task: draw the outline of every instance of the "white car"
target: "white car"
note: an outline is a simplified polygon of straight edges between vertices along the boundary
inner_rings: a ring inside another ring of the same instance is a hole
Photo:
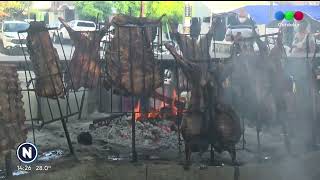
[[[73,30],[78,31],[95,31],[96,29],[96,25],[94,22],[90,21],[77,20],[73,20],[69,22],[68,23]],[[58,31],[60,38],[62,41],[63,42],[65,40],[70,40],[70,38],[69,34],[66,29],[61,23],[57,23]],[[56,30],[52,36],[53,41],[55,42],[59,42],[58,35],[57,37]]]
[[[30,24],[26,22],[22,21],[2,21],[4,22],[0,23],[0,48],[3,50],[8,51],[13,50],[17,48],[26,48],[26,42],[27,32],[22,33],[18,34],[18,30],[19,31],[27,30],[29,28]],[[20,35],[20,40],[19,38]]]

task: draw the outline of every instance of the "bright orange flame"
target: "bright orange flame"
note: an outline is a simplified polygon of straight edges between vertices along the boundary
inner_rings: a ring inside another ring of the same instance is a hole
[[[147,119],[153,119],[158,118],[159,114],[159,111],[155,110],[152,110],[152,112],[148,113],[147,117],[149,118]]]
[[[171,104],[170,104],[165,103],[165,101],[161,101],[160,106],[156,107],[158,108],[153,109],[147,113],[146,114],[142,113],[141,112],[141,104],[139,99],[134,109],[135,115],[135,120],[138,121],[139,121],[145,118],[148,119],[154,119],[161,118],[165,117],[164,114],[160,113],[163,108],[166,107],[170,107],[171,111],[171,116],[177,116],[178,114],[178,112],[182,112],[183,110],[177,108],[176,105],[175,105],[178,100],[178,98],[176,90],[174,88],[172,95],[172,100]]]
[[[178,109],[175,105],[175,103],[177,100],[178,99],[176,90],[174,88],[172,98],[173,100],[171,105],[172,109],[172,113],[174,116],[178,115]]]
[[[135,119],[136,121],[141,120],[142,116],[141,112],[140,114],[141,109],[140,100],[138,100],[138,102],[134,109],[135,115]]]
[[[161,101],[161,106],[160,104],[159,110],[160,110],[166,106],[167,104],[163,101]]]

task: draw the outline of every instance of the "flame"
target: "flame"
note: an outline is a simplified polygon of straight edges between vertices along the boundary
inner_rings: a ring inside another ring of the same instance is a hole
[[[161,101],[161,103],[159,107],[159,108],[154,109],[149,113],[148,113],[147,117],[149,118],[147,119],[152,119],[161,118],[161,116],[160,112],[162,108],[166,106],[166,103],[163,101]]]
[[[178,109],[175,105],[175,104],[178,99],[176,90],[174,88],[172,98],[173,100],[171,105],[172,109],[172,114],[175,116],[179,115],[178,114]]]
[[[135,115],[135,121],[137,121],[141,120],[142,116],[141,112],[140,114],[141,109],[140,100],[138,100],[138,102],[135,107],[134,109]]]
[[[155,109],[152,109],[150,113],[147,114],[147,118],[150,119],[155,119],[159,117],[159,111]]]
[[[160,113],[163,108],[166,107],[170,107],[171,115],[169,116],[177,116],[180,112],[184,111],[182,109],[178,109],[178,107],[176,107],[176,103],[178,100],[177,92],[174,88],[173,91],[172,96],[172,100],[171,104],[168,104],[164,102],[166,101],[161,101],[161,102],[160,106],[159,106],[154,109],[153,109],[146,114],[145,113],[141,113],[141,104],[139,99],[134,109],[135,115],[135,120],[138,121],[142,120],[143,119],[153,119],[162,118],[164,117],[162,113]]]

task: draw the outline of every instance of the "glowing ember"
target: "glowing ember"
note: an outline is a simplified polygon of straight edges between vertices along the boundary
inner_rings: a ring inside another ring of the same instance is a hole
[[[148,112],[148,116],[147,114],[148,119],[155,119],[159,117],[159,111],[153,109],[149,114]]]

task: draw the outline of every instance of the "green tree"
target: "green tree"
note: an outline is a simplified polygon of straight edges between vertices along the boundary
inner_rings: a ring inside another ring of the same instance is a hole
[[[145,16],[151,18],[158,18],[165,13],[168,17],[164,19],[165,22],[168,18],[169,19],[177,23],[181,23],[183,19],[184,9],[184,2],[182,1],[146,1],[145,4]],[[132,16],[134,16],[138,17],[140,14],[140,1],[114,1],[113,7],[117,10],[118,13],[126,14],[130,14],[129,10],[131,9]]]
[[[182,1],[146,1],[144,2],[145,10],[145,16],[149,18],[156,19],[163,15],[164,13],[167,16],[163,18],[163,25],[164,25],[168,22],[169,18],[171,22],[176,23],[182,23],[184,12],[184,2]],[[141,1],[114,1],[113,7],[116,9],[117,13],[128,14],[126,15],[130,14],[130,8],[131,10],[132,17],[133,16],[139,17],[140,15]],[[167,32],[167,28],[163,27],[164,32]]]
[[[131,10],[131,14],[132,16],[136,16],[136,17],[140,16],[140,1],[115,1],[112,3],[114,3],[113,5],[117,12],[118,13],[129,15],[130,13],[130,8]]]
[[[174,21],[176,23],[182,23],[184,11],[184,2],[182,1],[148,1],[150,2],[146,3],[146,15],[147,17],[156,18],[160,17],[161,15],[165,14],[167,15],[165,19],[163,20],[165,21],[169,19],[172,21]]]
[[[21,19],[27,16],[25,11],[28,4],[23,1],[3,1],[1,2],[0,3],[0,18],[10,18]]]
[[[113,3],[108,1],[75,1],[75,9],[80,19],[86,20],[90,20],[92,21],[96,20],[97,15],[99,14],[99,19],[105,20],[110,14],[111,16]]]

